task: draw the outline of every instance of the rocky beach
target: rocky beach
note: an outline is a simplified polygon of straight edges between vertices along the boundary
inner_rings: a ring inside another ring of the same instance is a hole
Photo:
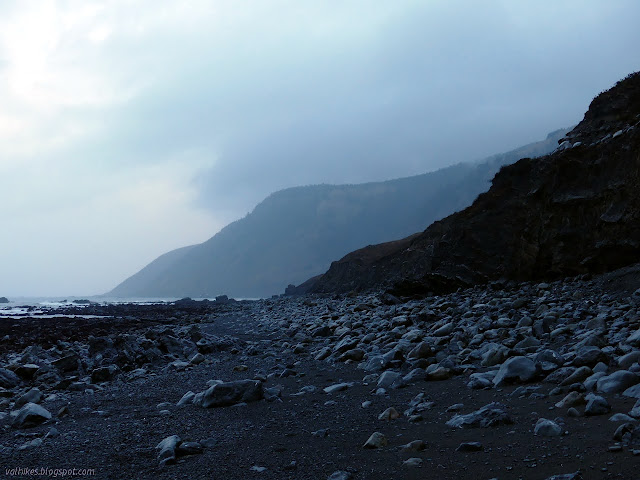
[[[430,295],[420,298],[398,298],[384,292],[356,295],[284,297],[255,301],[185,301],[152,305],[96,305],[59,307],[54,318],[5,318],[0,326],[2,434],[0,440],[4,476],[29,476],[24,469],[47,469],[51,474],[100,478],[412,479],[573,479],[638,478],[636,467],[640,453],[640,290],[640,267],[634,266],[596,277],[582,276],[549,283],[496,282],[444,295]]]

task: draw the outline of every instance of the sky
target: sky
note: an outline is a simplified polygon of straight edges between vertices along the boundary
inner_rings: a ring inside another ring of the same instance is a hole
[[[322,183],[362,183],[419,174],[459,162],[476,160],[544,138],[550,131],[579,123],[593,97],[633,71],[640,70],[640,3],[635,0],[440,1],[434,0],[218,0],[179,2],[172,0],[4,0],[0,5],[0,296],[77,296],[105,293],[158,256],[174,248],[205,241],[230,222],[242,217],[270,193],[286,187]]]

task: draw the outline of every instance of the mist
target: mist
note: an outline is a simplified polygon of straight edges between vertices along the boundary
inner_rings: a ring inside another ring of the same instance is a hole
[[[421,2],[251,2],[251,7],[232,1],[170,2],[114,2],[98,6],[79,1],[6,3],[0,6],[0,198],[2,205],[0,248],[0,295],[91,295],[105,292],[164,252],[204,241],[230,222],[243,216],[271,192],[296,185],[359,183],[421,174],[462,161],[472,161],[540,139],[552,130],[578,123],[593,96],[640,66],[637,2]]]

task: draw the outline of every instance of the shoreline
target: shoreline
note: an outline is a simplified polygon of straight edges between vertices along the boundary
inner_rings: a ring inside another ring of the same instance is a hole
[[[640,385],[638,344],[629,339],[640,326],[640,310],[631,293],[611,275],[588,280],[572,279],[544,284],[521,283],[508,290],[479,287],[443,296],[402,302],[381,294],[337,298],[290,297],[213,306],[196,301],[178,305],[128,305],[90,306],[86,313],[101,310],[107,317],[96,319],[69,318],[44,325],[45,319],[18,319],[20,331],[7,324],[0,334],[0,366],[21,374],[17,385],[3,389],[0,412],[4,412],[0,441],[3,466],[43,465],[52,468],[94,468],[96,478],[329,478],[371,479],[457,478],[546,479],[554,475],[583,472],[570,478],[635,478],[640,434],[633,414],[637,399],[623,394],[630,387],[610,386],[619,371],[629,372],[624,382]],[[213,381],[258,381],[262,399],[218,408],[204,408],[190,401],[177,405],[187,392],[206,392]],[[38,404],[51,413],[51,418],[29,429],[10,425],[17,400],[35,387],[42,393]],[[454,417],[476,413],[496,401],[509,420],[489,427],[459,428],[447,425]],[[156,445],[176,434],[175,464],[160,462]],[[521,372],[496,385],[492,380],[518,358],[524,358]],[[585,416],[590,394],[604,399],[606,413]],[[387,443],[371,450],[362,447],[374,432],[382,433]],[[561,429],[536,427],[543,418]],[[614,377],[611,383],[594,380],[593,375]],[[386,411],[387,421],[377,418]]]

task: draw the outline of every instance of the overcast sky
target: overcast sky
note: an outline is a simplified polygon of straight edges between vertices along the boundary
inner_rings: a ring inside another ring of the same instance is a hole
[[[419,174],[461,161],[478,159],[544,138],[548,131],[578,123],[593,96],[640,67],[640,3],[636,0],[516,1],[354,0],[176,1],[172,0],[56,1],[6,0],[0,6],[0,295],[86,295],[104,293],[167,250],[206,240],[227,223],[243,216],[269,193],[290,186],[319,183],[356,183]]]

